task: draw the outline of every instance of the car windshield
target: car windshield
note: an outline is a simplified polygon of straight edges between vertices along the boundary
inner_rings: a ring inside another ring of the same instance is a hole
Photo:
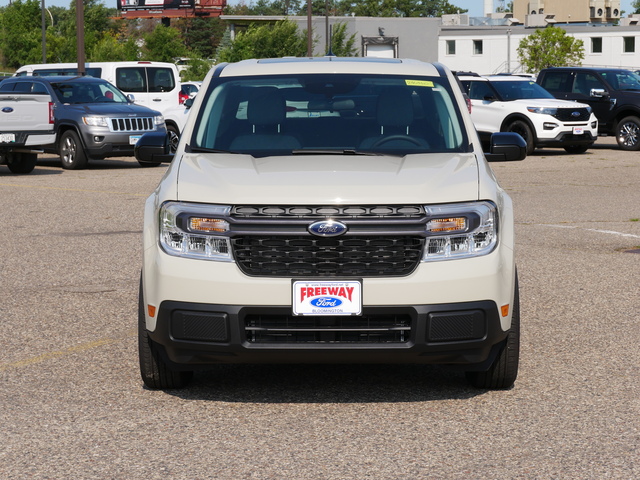
[[[546,90],[535,82],[519,80],[515,80],[513,81],[494,81],[492,84],[503,100],[507,101],[512,100],[527,99],[546,98],[553,99],[554,97]]]
[[[376,154],[380,153],[404,155],[413,153],[465,151],[466,144],[459,111],[449,87],[439,77],[412,77],[380,75],[311,74],[254,77],[220,78],[217,84],[211,86],[199,115],[191,146],[194,150],[219,151],[250,154],[256,157],[276,155],[351,153]]]
[[[626,70],[610,70],[600,72],[603,78],[616,90],[640,90],[640,76],[634,72]]]
[[[65,81],[51,84],[57,97],[60,102],[70,104],[105,103],[128,103],[128,100],[122,92],[108,82]]]

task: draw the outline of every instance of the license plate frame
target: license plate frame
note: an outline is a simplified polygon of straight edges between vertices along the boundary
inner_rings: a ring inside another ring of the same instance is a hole
[[[586,132],[584,132],[584,127],[574,126],[573,129],[573,135],[582,135]]]
[[[294,280],[292,282],[292,310],[294,316],[356,316],[362,314],[362,300],[363,284],[362,279],[350,280]]]
[[[13,133],[1,133],[0,136],[0,143],[15,143],[15,134]]]
[[[129,144],[132,145],[136,145],[137,143],[140,139],[142,135],[130,135],[129,138]]]

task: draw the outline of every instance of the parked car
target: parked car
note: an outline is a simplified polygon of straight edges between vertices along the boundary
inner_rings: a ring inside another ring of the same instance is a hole
[[[640,75],[630,70],[614,68],[560,67],[556,68],[543,69],[538,75],[537,82],[557,98],[574,101],[590,105],[599,121],[599,134],[615,136],[619,147],[624,150],[640,150]]]
[[[457,75],[472,102],[472,118],[481,137],[486,141],[492,133],[503,131],[515,132],[521,135],[527,143],[528,153],[532,153],[536,147],[556,147],[563,148],[570,153],[583,153],[595,142],[597,135],[597,121],[589,105],[559,100],[535,83],[532,79],[515,75],[482,76],[472,73],[458,72]]]
[[[182,82],[181,87],[181,91],[179,95],[180,104],[183,104],[187,99],[195,97],[199,90],[203,82],[192,81],[190,82]]]
[[[77,169],[84,168],[90,159],[100,159],[117,156],[133,156],[134,146],[144,132],[159,132],[166,135],[164,119],[160,112],[133,103],[118,89],[106,80],[90,77],[45,77],[29,76],[11,78],[0,83],[0,93],[23,92],[37,92],[50,95],[53,103],[54,130],[57,136],[56,143],[43,145],[44,152],[59,153],[64,169]]]
[[[193,370],[220,363],[422,363],[457,365],[466,371],[469,382],[479,388],[510,388],[517,377],[519,352],[519,303],[514,251],[514,218],[511,198],[498,184],[486,160],[523,160],[527,145],[514,133],[494,133],[490,153],[484,154],[458,82],[444,65],[402,59],[324,57],[251,60],[216,67],[216,75],[209,75],[194,102],[175,155],[171,154],[166,134],[146,133],[135,147],[139,162],[172,161],[167,173],[145,204],[143,257],[138,318],[140,372],[148,388],[174,388],[186,386]]]

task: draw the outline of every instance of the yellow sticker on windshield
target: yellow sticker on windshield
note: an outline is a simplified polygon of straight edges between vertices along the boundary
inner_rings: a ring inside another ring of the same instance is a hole
[[[412,80],[406,79],[408,80],[405,80],[406,85],[411,86],[434,87],[434,83],[431,81],[416,80]]]

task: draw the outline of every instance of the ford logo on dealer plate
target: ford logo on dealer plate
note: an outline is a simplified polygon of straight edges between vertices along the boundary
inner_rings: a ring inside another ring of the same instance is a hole
[[[339,222],[334,221],[330,220],[316,222],[308,226],[308,230],[311,234],[319,236],[329,237],[334,236],[338,236],[344,234],[347,230],[347,226]]]
[[[332,308],[340,306],[343,302],[339,299],[334,297],[322,297],[315,299],[310,302],[313,306],[320,308]]]

